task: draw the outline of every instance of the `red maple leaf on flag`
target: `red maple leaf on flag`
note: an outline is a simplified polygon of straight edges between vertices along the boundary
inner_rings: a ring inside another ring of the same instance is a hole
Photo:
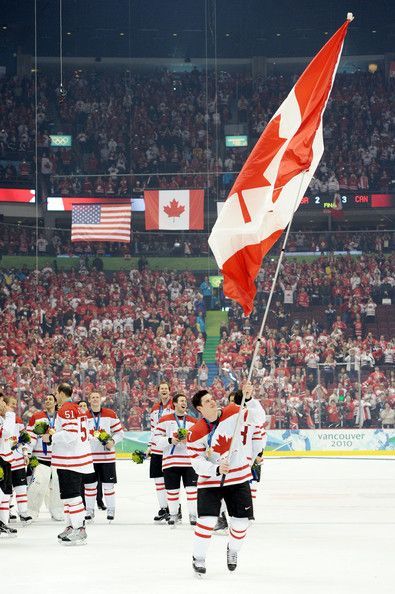
[[[286,140],[287,139],[279,137],[281,114],[278,114],[267,126],[263,135],[252,151],[229,194],[229,196],[237,192],[243,217],[246,223],[251,222],[251,217],[241,191],[245,190],[262,187],[270,186],[270,182],[264,177],[264,173]]]
[[[217,441],[217,442],[213,448],[213,451],[217,452],[220,456],[221,455],[229,451],[231,442],[231,438],[221,435],[219,435]]]
[[[179,202],[175,199],[174,199],[170,201],[169,205],[163,207],[164,212],[167,214],[169,218],[173,218],[174,219],[178,217],[185,211],[185,207],[179,204]]]

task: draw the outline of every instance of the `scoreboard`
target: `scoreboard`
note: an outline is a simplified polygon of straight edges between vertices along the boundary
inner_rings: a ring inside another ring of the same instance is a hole
[[[363,210],[361,209],[395,208],[395,194],[366,194],[340,193],[341,207],[344,210]],[[300,208],[317,210],[318,209],[331,210],[336,209],[336,204],[334,204],[329,196],[316,195],[314,196],[304,196],[300,204]]]

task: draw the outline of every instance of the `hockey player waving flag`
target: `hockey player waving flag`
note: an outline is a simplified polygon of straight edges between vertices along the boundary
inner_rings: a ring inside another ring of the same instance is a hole
[[[246,316],[251,313],[256,290],[255,283],[263,258],[292,220],[294,212],[299,205],[324,151],[322,127],[323,114],[332,88],[346,33],[353,16],[349,13],[346,21],[313,59],[268,124],[244,165],[234,184],[213,228],[208,242],[224,277],[224,291],[226,296],[237,301],[242,306]]]

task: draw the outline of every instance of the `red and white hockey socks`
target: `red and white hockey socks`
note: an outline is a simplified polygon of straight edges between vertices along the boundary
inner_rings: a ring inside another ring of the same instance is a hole
[[[161,477],[160,478],[156,478],[154,479],[159,506],[161,509],[167,507],[167,499],[165,487],[164,479],[165,478]]]
[[[64,499],[65,509],[66,525],[71,525],[74,529],[78,529],[84,525],[85,515],[85,509],[83,504],[82,497],[79,496],[74,498]]]
[[[241,548],[244,541],[249,523],[248,518],[241,518],[229,517],[229,537],[228,542],[230,551],[238,552]]]
[[[102,483],[103,492],[106,505],[109,510],[115,510],[115,487],[113,483]]]
[[[211,516],[207,516],[203,517],[199,517],[196,525],[195,530],[193,549],[193,557],[196,559],[205,559],[207,551],[210,541],[213,530],[217,522],[217,517]]]
[[[28,516],[28,512],[27,485],[22,485],[20,486],[14,487],[14,490],[16,499],[17,507],[19,515],[24,517]]]
[[[95,483],[86,484],[84,488],[85,502],[86,509],[90,511],[94,511],[95,510],[97,491],[97,482],[93,482]]]
[[[185,490],[186,490],[187,500],[188,510],[190,515],[197,516],[197,487],[186,487]]]
[[[177,515],[179,506],[179,499],[180,491],[179,489],[177,490],[168,490],[166,491],[167,495],[167,499],[169,511],[170,515],[174,515],[173,516]]]
[[[4,524],[8,525],[9,521],[10,505],[10,495],[7,495],[3,493],[1,489],[0,490],[0,519]]]
[[[69,507],[68,502],[67,504],[65,500],[64,502],[64,513],[65,523],[66,527],[72,526],[71,521],[71,517],[69,513]]]

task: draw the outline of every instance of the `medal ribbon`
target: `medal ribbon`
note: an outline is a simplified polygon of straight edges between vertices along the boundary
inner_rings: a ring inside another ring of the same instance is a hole
[[[181,426],[179,419],[175,413],[174,416],[174,417],[177,423],[179,429],[180,428],[184,428],[185,430],[186,426],[186,414],[183,418],[183,423],[182,427]],[[173,446],[170,452],[170,454],[171,456],[174,452],[176,445],[173,445]]]
[[[211,423],[205,418],[204,419],[207,425],[209,432],[207,439],[209,448],[211,447],[212,438],[215,431],[219,423],[219,417],[215,422]]]
[[[56,418],[56,410],[53,417],[50,417],[47,412],[46,415],[49,423],[49,427],[52,429],[53,429],[55,424]],[[47,444],[42,441],[43,451],[44,455],[47,455],[48,451],[48,449]]]
[[[100,429],[101,415],[101,408],[98,414],[93,412],[93,410],[91,409],[89,409],[90,413],[91,413],[94,425],[94,438],[95,436],[96,438],[95,434],[97,431],[98,433]]]

